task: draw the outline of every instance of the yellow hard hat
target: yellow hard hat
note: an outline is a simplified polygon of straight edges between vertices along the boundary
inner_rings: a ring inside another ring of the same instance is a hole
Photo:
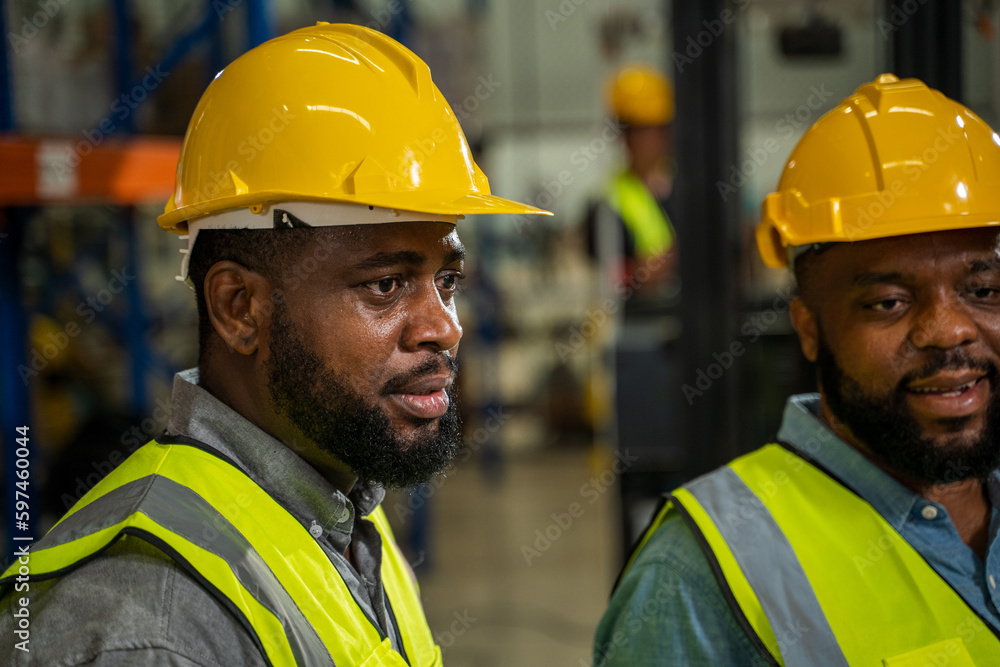
[[[864,85],[822,117],[803,135],[785,166],[776,192],[767,195],[756,235],[759,252],[768,267],[787,267],[789,250],[818,243],[851,241],[1000,224],[1000,137],[972,111],[916,79],[901,79],[884,73],[872,82]]]
[[[157,222],[169,232],[185,233],[189,221],[230,209],[249,208],[256,213],[270,203],[294,201],[351,203],[389,209],[445,215],[496,213],[548,213],[540,209],[491,195],[487,179],[476,164],[454,112],[431,79],[428,66],[408,49],[379,32],[357,25],[319,23],[271,40],[241,56],[216,76],[197,105],[183,142],[173,196]]]
[[[607,96],[613,113],[621,122],[639,126],[662,125],[669,123],[674,118],[674,92],[671,84],[664,76],[654,69],[646,65],[632,64],[621,69],[613,77],[608,87]]]

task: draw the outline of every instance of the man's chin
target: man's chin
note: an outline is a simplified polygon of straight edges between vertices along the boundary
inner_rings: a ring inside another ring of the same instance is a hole
[[[950,418],[929,420],[921,419],[911,413],[911,418],[921,439],[934,444],[935,448],[941,450],[971,448],[984,438],[987,429],[985,415],[978,415],[971,417]]]
[[[366,447],[365,456],[353,457],[357,452],[350,452],[353,459],[350,463],[360,480],[378,483],[387,488],[405,488],[425,483],[446,470],[459,451],[460,439],[460,421],[453,405],[444,416],[415,423],[411,420],[387,419],[385,436],[381,441],[381,447]]]
[[[848,411],[844,410],[848,403],[841,398],[830,407],[835,421],[845,428],[853,440],[867,450],[886,468],[921,483],[932,484],[950,483],[981,477],[996,464],[991,462],[997,457],[986,451],[988,420],[985,415],[929,420],[919,417],[905,407],[905,402],[897,401],[895,410],[887,409],[891,402],[887,398],[881,406],[870,404],[859,408],[859,403],[853,403]]]
[[[921,482],[936,485],[953,483],[986,476],[1000,463],[986,445],[983,429],[964,429],[960,432],[932,433],[924,431],[919,441],[911,441],[905,451],[895,448],[881,451],[872,448],[876,455],[892,469]]]
[[[423,448],[428,448],[435,445],[428,444],[428,440],[436,437],[438,433],[438,429],[436,427],[432,429],[421,429],[418,434],[411,433],[407,434],[403,434],[397,431],[397,442],[401,453],[406,454],[415,454]]]
[[[446,416],[430,418],[420,418],[407,415],[399,415],[390,413],[386,415],[390,431],[393,437],[400,445],[404,451],[436,438],[441,434],[442,423]]]
[[[429,466],[423,461],[415,465],[395,465],[392,470],[371,471],[367,473],[362,470],[357,473],[359,481],[377,484],[389,490],[401,490],[422,485],[429,482],[436,476],[445,472],[454,457],[454,453],[450,453],[447,457],[440,457],[435,466]],[[417,454],[417,450],[404,452],[406,454]]]

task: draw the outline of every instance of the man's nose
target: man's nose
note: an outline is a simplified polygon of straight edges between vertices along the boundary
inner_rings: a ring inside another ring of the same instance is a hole
[[[944,349],[951,349],[974,341],[978,336],[978,327],[967,307],[956,298],[948,297],[936,297],[920,311],[915,319],[908,338],[909,342],[918,349],[933,347]]]
[[[453,299],[444,299],[435,284],[420,290],[419,297],[413,301],[402,334],[402,346],[409,351],[416,351],[422,347],[427,347],[437,351],[451,350],[457,346],[463,334],[463,330],[459,322],[457,311]]]

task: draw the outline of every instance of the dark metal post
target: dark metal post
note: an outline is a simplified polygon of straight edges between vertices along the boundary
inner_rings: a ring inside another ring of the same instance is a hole
[[[735,52],[736,26],[742,12],[728,0],[702,0],[697,2],[673,1],[673,68],[677,105],[674,127],[678,173],[675,189],[681,282],[681,311],[683,326],[680,347],[683,360],[682,382],[696,387],[699,369],[703,371],[717,360],[713,355],[726,355],[737,337],[736,324],[737,300],[736,273],[739,251],[739,213],[737,197],[724,201],[718,194],[714,183],[723,178],[735,160],[737,151],[737,120]],[[688,453],[685,473],[690,476],[704,472],[736,456],[740,366],[738,358],[699,395],[685,397],[681,385],[676,388],[676,399],[683,408],[683,446]]]
[[[962,53],[962,15],[964,3],[951,0],[893,0],[888,3],[888,14],[879,25],[881,29],[892,34],[893,73],[901,77],[917,77],[928,85],[941,91],[947,96],[958,101],[963,100]]]

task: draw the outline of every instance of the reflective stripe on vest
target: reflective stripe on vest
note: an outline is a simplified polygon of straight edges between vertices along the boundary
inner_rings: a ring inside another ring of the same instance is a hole
[[[776,644],[786,665],[821,664],[831,667],[844,667],[848,665],[806,576],[787,539],[761,502],[731,468],[723,467],[715,474],[705,476],[676,491],[675,498],[690,512],[702,508],[727,545],[765,614],[764,622],[768,622],[772,630],[779,628]],[[734,507],[738,510],[740,519],[745,512],[751,514],[753,520],[732,520]],[[797,635],[803,627],[810,633],[809,642],[799,641]],[[697,503],[690,503],[687,496],[693,496]],[[743,611],[753,614],[755,610],[751,607]]]
[[[954,666],[1000,664],[1000,640],[939,574],[865,501],[807,461],[779,445],[768,445],[678,489],[645,538],[673,512],[679,512],[701,541],[737,618],[749,624],[759,646],[765,647],[774,661],[789,665],[888,665],[903,667],[943,664]],[[933,662],[942,656],[946,663]]]
[[[140,537],[163,549],[201,581],[242,620],[272,665],[406,665],[405,661],[358,606],[338,572],[306,529],[240,470],[215,455],[187,445],[153,443],[138,450],[80,500],[74,508],[31,550],[28,567],[34,579],[56,576],[86,560],[126,534]],[[380,509],[370,516],[383,536],[382,576],[386,594],[392,606],[411,665],[440,665],[440,649],[434,645],[415,590]],[[0,580],[0,585],[7,583],[17,572],[17,561]]]
[[[621,219],[634,237],[636,253],[641,256],[656,256],[670,249],[673,244],[674,234],[672,225],[659,204],[639,177],[630,171],[625,171],[614,178],[610,184],[608,195],[608,203]]]

